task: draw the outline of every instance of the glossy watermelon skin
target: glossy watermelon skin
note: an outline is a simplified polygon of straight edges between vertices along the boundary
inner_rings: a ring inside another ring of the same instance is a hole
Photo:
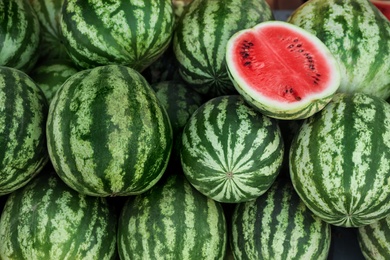
[[[222,95],[237,93],[228,75],[225,60],[226,44],[229,38],[237,31],[245,28],[249,28],[263,21],[274,19],[271,9],[265,0],[234,0],[230,1],[206,0],[197,0],[188,5],[186,10],[182,15],[176,26],[173,39],[173,47],[175,55],[179,63],[179,72],[183,79],[194,87],[197,91],[210,97],[210,98]]]
[[[39,46],[39,62],[42,62],[53,59],[71,59],[66,51],[65,47],[61,40],[60,25],[60,18],[63,4],[64,0],[28,0],[30,3],[32,8],[35,12],[40,25],[40,36],[41,40]]]
[[[119,217],[118,232],[118,250],[121,259],[220,259],[224,259],[227,245],[227,226],[222,206],[217,202],[203,195],[191,186],[180,171],[168,175],[148,191],[142,194],[128,198]]]
[[[254,200],[237,204],[236,205],[232,216],[230,242],[234,259],[300,259],[304,260],[313,259],[327,259],[329,251],[331,239],[331,226],[312,214],[296,193],[291,183],[288,179],[284,179],[278,178],[266,193]]]
[[[384,260],[390,258],[390,250],[389,246],[390,240],[390,214],[384,218],[377,221],[371,224],[360,227],[357,231],[357,237],[360,248],[365,259],[378,260]]]
[[[0,3],[0,8],[2,15],[0,30],[0,66],[5,66],[15,68],[27,72],[35,65],[38,57],[40,38],[40,26],[39,21],[34,10],[31,6],[29,0],[2,0]]]
[[[328,1],[316,0],[306,2],[294,11],[287,21],[300,27],[312,33],[322,40],[339,62],[340,66],[342,79],[339,91],[348,93],[355,92],[362,92],[380,97],[386,100],[390,95],[390,24],[384,15],[367,0],[332,0]]]
[[[51,103],[46,127],[49,153],[51,161],[59,176],[70,186],[81,193],[96,196],[124,196],[142,193],[153,186],[163,174],[169,160],[173,141],[172,131],[168,115],[156,96],[154,91],[144,78],[136,70],[120,65],[109,65],[81,71],[69,77],[56,94]]]
[[[48,161],[48,155],[46,143],[45,127],[48,109],[48,104],[43,92],[29,76],[23,72],[13,68],[0,66],[0,147],[2,147],[0,154],[0,196],[11,192],[22,187],[41,171]]]
[[[344,227],[360,227],[374,222],[386,216],[390,211],[390,189],[388,183],[390,172],[388,161],[390,154],[390,105],[384,100],[374,96],[363,93],[348,94],[339,92],[334,98],[323,110],[303,122],[297,134],[290,147],[289,163],[290,167],[290,175],[295,188],[306,205],[318,216],[329,223]]]
[[[183,130],[180,154],[183,171],[190,183],[201,192],[215,200],[227,203],[237,203],[254,199],[264,193],[271,185],[279,173],[283,161],[284,145],[279,127],[276,121],[259,113],[247,104],[240,95],[228,95],[214,98],[206,102],[194,112]]]
[[[175,20],[172,7],[170,0],[153,0],[139,1],[135,0],[125,1],[116,0],[109,3],[106,1],[64,0],[61,22],[60,21],[62,38],[69,54],[74,63],[83,69],[87,69],[102,65],[115,64],[128,66],[141,72],[160,56],[168,47],[172,37]]]
[[[108,204],[105,198],[101,198],[82,195],[70,188],[53,172],[44,170],[35,178],[24,187],[10,194],[7,200],[0,218],[0,259],[96,259],[116,259],[116,237],[117,217]]]

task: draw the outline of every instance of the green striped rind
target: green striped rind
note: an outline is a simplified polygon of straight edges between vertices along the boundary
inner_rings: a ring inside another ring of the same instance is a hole
[[[104,198],[100,198],[82,195],[71,189],[58,178],[55,173],[43,172],[24,187],[10,194],[5,205],[0,221],[0,259],[27,259],[31,260],[52,259],[72,260],[77,259],[116,259],[116,233],[117,219],[115,214],[110,209]]]
[[[44,93],[47,100],[50,103],[57,90],[61,87],[65,80],[77,72],[79,70],[69,60],[65,59],[50,59],[45,62],[40,64],[35,67],[30,71],[29,75],[33,80],[41,89]]]
[[[38,18],[41,30],[40,31],[41,41],[39,47],[39,57],[42,61],[46,60],[55,59],[71,59],[67,53],[64,45],[61,40],[60,25],[60,17],[64,0],[28,0],[30,3]]]
[[[245,103],[241,96],[237,95],[217,97],[206,102],[196,111],[188,121],[183,131],[182,138],[182,145],[180,153],[183,171],[191,184],[201,192],[217,201],[235,203],[251,200],[263,194],[271,185],[279,173],[283,161],[284,146],[280,130],[276,121],[257,112]]]
[[[40,38],[40,25],[37,17],[29,2],[25,0],[15,0],[11,1],[7,0],[0,0],[0,13],[2,13],[0,31],[0,65],[3,66],[11,67],[25,71],[29,71],[33,67],[37,60]]]
[[[148,191],[140,195],[130,197],[123,207],[119,220],[118,233],[118,250],[121,259],[189,259],[224,259],[227,246],[227,229],[223,209],[219,203],[201,194],[191,186],[182,174],[170,174],[167,178],[158,183]]]
[[[237,204],[232,216],[230,243],[234,259],[299,259],[306,260],[311,259],[316,260],[323,259],[327,259],[331,240],[331,230],[330,225],[313,215],[295,192],[290,182],[286,180],[282,180],[278,179],[265,194],[252,201]]]
[[[154,185],[164,172],[171,152],[172,142],[172,131],[168,116],[156,96],[154,91],[142,76],[136,71],[128,67],[117,65],[108,65],[81,71],[68,78],[56,94],[50,105],[47,126],[47,135],[49,155],[57,172],[66,183],[81,193],[98,196],[105,196],[118,195],[123,196],[142,193]]]
[[[65,46],[73,61],[82,68],[92,68],[100,65],[115,64],[125,65],[133,68],[138,71],[142,71],[161,55],[168,46],[172,37],[175,20],[170,0],[145,0],[113,1],[109,2],[100,0],[99,1],[83,0],[64,0],[61,23],[61,30]]]
[[[341,85],[339,89],[340,92],[362,92],[375,95],[385,99],[390,96],[390,24],[380,11],[376,8],[368,0],[332,0],[328,1],[316,0],[312,0],[302,5],[289,17],[288,22],[295,24],[312,33],[322,40],[339,62],[342,76]]]
[[[363,226],[358,228],[357,237],[360,248],[362,253],[367,260],[385,260],[390,259],[390,246],[389,248],[390,240],[390,215],[387,215],[386,217],[375,222],[371,224]]]
[[[334,225],[348,227],[357,227],[372,223],[390,213],[390,189],[388,182],[390,175],[390,105],[383,100],[374,96],[362,93],[346,94],[338,93],[334,98],[323,110],[304,121],[291,146],[289,163],[291,178],[295,188],[302,199],[313,212],[324,220]]]
[[[0,195],[9,193],[23,186],[37,174],[48,161],[48,157],[46,145],[45,127],[48,107],[44,94],[31,78],[21,71],[16,69],[0,66],[0,147],[3,147],[0,151]]]
[[[179,71],[184,80],[191,84],[199,92],[213,97],[225,94],[236,94],[235,88],[228,75],[225,62],[226,44],[231,36],[239,30],[252,27],[260,22],[273,19],[273,14],[268,4],[263,0],[234,0],[230,1],[206,0],[198,0],[191,3],[183,14],[181,19],[178,23],[174,33],[173,46],[176,57],[180,64]]]

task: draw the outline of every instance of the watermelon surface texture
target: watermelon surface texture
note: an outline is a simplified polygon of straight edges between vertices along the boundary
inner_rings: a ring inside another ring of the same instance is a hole
[[[39,21],[34,10],[31,6],[29,0],[0,0],[0,7],[1,22],[0,29],[0,66],[5,66],[15,68],[27,72],[34,66],[38,58],[39,45],[40,41],[40,32],[41,30]]]
[[[225,58],[226,44],[231,35],[240,30],[246,28],[251,27],[260,22],[273,19],[273,14],[270,7],[265,0],[226,0],[222,1],[218,0],[196,0],[189,4],[178,23],[174,33],[173,46],[175,55],[180,64],[179,71],[183,79],[194,87],[197,91],[210,97],[210,98],[222,95],[237,93],[227,73]]]
[[[40,171],[48,161],[48,154],[46,144],[45,126],[46,122],[48,108],[47,101],[42,91],[28,75],[21,71],[13,68],[0,66],[0,146],[2,149],[0,151],[0,196],[11,192],[23,186],[33,178]]]
[[[390,259],[390,246],[389,248],[390,240],[390,215],[387,215],[386,217],[375,222],[371,224],[363,226],[358,229],[358,236],[357,236],[360,248],[362,253],[367,260],[383,260]]]
[[[0,258],[5,260],[10,259],[37,259],[59,259],[63,260],[86,259],[106,260],[115,259],[117,255],[116,246],[116,237],[117,217],[110,208],[105,198],[94,197],[83,195],[73,190],[61,181],[55,173],[45,170],[24,187],[10,194],[6,202],[0,221]]]
[[[230,78],[238,92],[251,104],[265,115],[280,119],[304,119],[321,110],[330,100],[339,87],[341,79],[338,63],[329,50],[316,36],[294,25],[280,21],[269,21],[258,24],[254,27],[242,30],[236,33],[229,39],[226,49],[226,62]]]
[[[175,174],[170,174],[145,193],[130,197],[126,202],[119,217],[118,232],[118,250],[121,259],[161,259],[165,260],[188,259],[224,259],[227,245],[227,227],[223,209],[219,203],[201,194],[189,184],[180,171]]]
[[[254,199],[264,193],[272,184],[278,175],[282,165],[284,150],[284,145],[280,130],[276,120],[263,115],[245,103],[244,99],[238,95],[229,95],[214,98],[206,102],[194,112],[184,128],[180,153],[182,166],[185,175],[192,185],[202,193],[219,202],[237,203]]]
[[[368,0],[331,0],[327,1],[319,0],[311,0],[302,5],[289,17],[288,22],[296,25],[310,32],[318,37],[330,50],[340,64],[341,78],[340,92],[362,92],[380,97],[386,100],[390,95],[390,24],[386,17]]]
[[[168,46],[171,41],[175,20],[171,0],[147,0],[141,1],[133,0],[125,1],[117,0],[108,2],[100,0],[99,1],[83,0],[64,0],[61,19],[61,31],[63,40],[66,48],[72,60],[81,68],[87,69],[101,65],[116,64],[128,66],[138,71],[142,71],[161,55]]]
[[[390,213],[390,189],[388,182],[390,175],[388,159],[390,155],[390,104],[377,97],[363,93],[348,94],[339,92],[334,98],[323,110],[303,122],[301,127],[290,147],[290,173],[293,184],[299,195],[308,207],[318,216],[329,223],[344,227],[359,227],[375,222]]]
[[[36,14],[38,20],[40,25],[40,36],[41,40],[39,46],[39,62],[43,62],[47,60],[56,59],[70,59],[65,47],[61,39],[60,26],[60,18],[63,4],[64,0],[28,0]]]
[[[230,242],[234,259],[278,259],[282,260],[286,259],[319,260],[321,259],[326,260],[328,256],[331,239],[331,226],[312,214],[299,197],[288,179],[280,179],[278,178],[267,192],[255,200],[242,203],[236,204],[232,217]]]
[[[120,65],[106,65],[78,72],[67,79],[51,101],[47,123],[47,135],[49,155],[54,167],[61,178],[74,189],[84,194],[99,196],[124,196],[142,193],[154,185],[164,172],[170,157],[173,139],[171,125],[167,114],[150,85],[136,70]]]

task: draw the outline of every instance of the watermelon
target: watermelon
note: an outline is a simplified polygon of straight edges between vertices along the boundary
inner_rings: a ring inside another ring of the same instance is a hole
[[[68,78],[57,92],[50,104],[46,128],[49,156],[58,175],[71,187],[81,193],[93,196],[124,196],[142,193],[153,186],[163,174],[169,161],[173,140],[172,131],[168,115],[150,85],[140,73],[131,68],[120,65],[106,65],[80,71]]]
[[[61,28],[62,39],[67,50],[74,63],[82,69],[87,69],[103,65],[116,64],[128,66],[140,72],[146,68],[162,54],[170,44],[173,32],[175,21],[171,0],[149,0],[139,1],[135,0],[125,1],[117,0],[108,2],[106,1],[64,0],[60,24]]]
[[[267,21],[259,24],[254,27],[242,30],[236,33],[229,39],[226,49],[226,62],[229,74],[238,92],[253,106],[267,116],[280,119],[304,119],[321,110],[330,100],[339,87],[341,79],[338,63],[329,50],[317,37],[294,25],[281,21]]]
[[[41,30],[40,31],[40,36],[41,40],[39,46],[39,58],[40,62],[53,59],[71,59],[67,53],[64,45],[61,40],[60,25],[60,19],[62,7],[64,0],[28,0],[30,3],[38,18]]]
[[[343,227],[358,227],[370,224],[384,217],[390,213],[390,188],[389,184],[390,174],[389,160],[390,156],[390,104],[378,97],[360,92],[354,93],[337,93],[334,98],[323,110],[304,121],[290,147],[290,175],[295,188],[306,205],[318,216],[329,223]]]
[[[67,59],[55,59],[53,58],[46,61],[35,66],[28,74],[33,80],[41,89],[45,95],[46,99],[50,103],[53,97],[57,90],[61,87],[65,80],[77,72],[78,70],[73,63],[72,63]]]
[[[125,204],[119,217],[118,230],[118,248],[120,259],[184,259],[188,260],[195,259],[218,259],[223,260],[226,253],[227,241],[227,226],[222,206],[217,202],[201,194],[189,184],[181,172],[176,174],[169,174],[148,191],[142,194],[129,197]]]
[[[366,260],[385,260],[390,259],[390,214],[385,217],[371,224],[363,226],[358,228],[357,236],[360,249]]]
[[[290,181],[278,178],[267,192],[263,195],[254,200],[236,204],[232,217],[230,242],[234,259],[299,259],[306,260],[310,259],[317,260],[322,259],[326,260],[329,252],[331,240],[331,226],[314,215],[305,205],[296,193]]]
[[[12,67],[27,72],[37,63],[40,40],[40,26],[39,21],[34,10],[31,6],[29,0],[1,0],[0,3],[1,23],[0,30],[0,66]]]
[[[379,9],[380,12],[384,14],[387,19],[390,20],[390,4],[389,2],[385,0],[386,1],[380,0],[371,0],[371,1],[375,7]]]
[[[227,95],[214,98],[206,102],[193,113],[184,128],[182,135],[182,141],[180,153],[182,167],[185,175],[191,184],[202,193],[217,201],[227,203],[237,203],[254,199],[264,193],[272,184],[278,175],[282,165],[284,154],[284,145],[280,130],[276,120],[263,115],[245,103],[244,99],[239,95]]]
[[[48,154],[46,144],[45,126],[46,122],[48,108],[47,101],[42,91],[29,76],[20,70],[8,67],[0,66],[0,147],[2,148],[0,154],[0,195],[7,194],[22,187],[41,171],[48,161]]]
[[[179,72],[183,79],[192,86],[199,92],[212,98],[220,95],[233,94],[237,93],[227,73],[225,58],[226,44],[231,35],[240,30],[246,28],[251,27],[260,22],[268,20],[274,19],[271,9],[265,0],[232,0],[228,1],[210,0],[196,0],[189,4],[178,22],[174,33],[173,44],[174,53],[179,63]]]
[[[315,35],[326,45],[335,57],[340,65],[341,77],[341,83],[338,91],[347,93],[356,92],[362,92],[380,97],[386,100],[390,95],[390,24],[384,15],[368,0],[331,0],[327,1],[319,0],[311,0],[297,8],[287,21],[302,28]]]
[[[54,172],[45,170],[24,187],[10,194],[6,202],[0,221],[0,259],[60,259],[64,260],[85,259],[116,259],[117,254],[116,245],[116,237],[117,217],[111,209],[105,199],[83,195],[75,191],[62,182]]]

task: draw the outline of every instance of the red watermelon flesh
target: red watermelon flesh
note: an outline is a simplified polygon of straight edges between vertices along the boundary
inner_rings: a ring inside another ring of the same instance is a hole
[[[266,21],[253,28],[240,31],[231,37],[228,43],[226,55],[228,70],[232,79],[240,93],[268,106],[271,112],[280,113],[283,109],[296,111],[319,99],[329,98],[338,88],[340,84],[340,76],[338,64],[326,46],[315,36],[294,25],[279,21]]]

